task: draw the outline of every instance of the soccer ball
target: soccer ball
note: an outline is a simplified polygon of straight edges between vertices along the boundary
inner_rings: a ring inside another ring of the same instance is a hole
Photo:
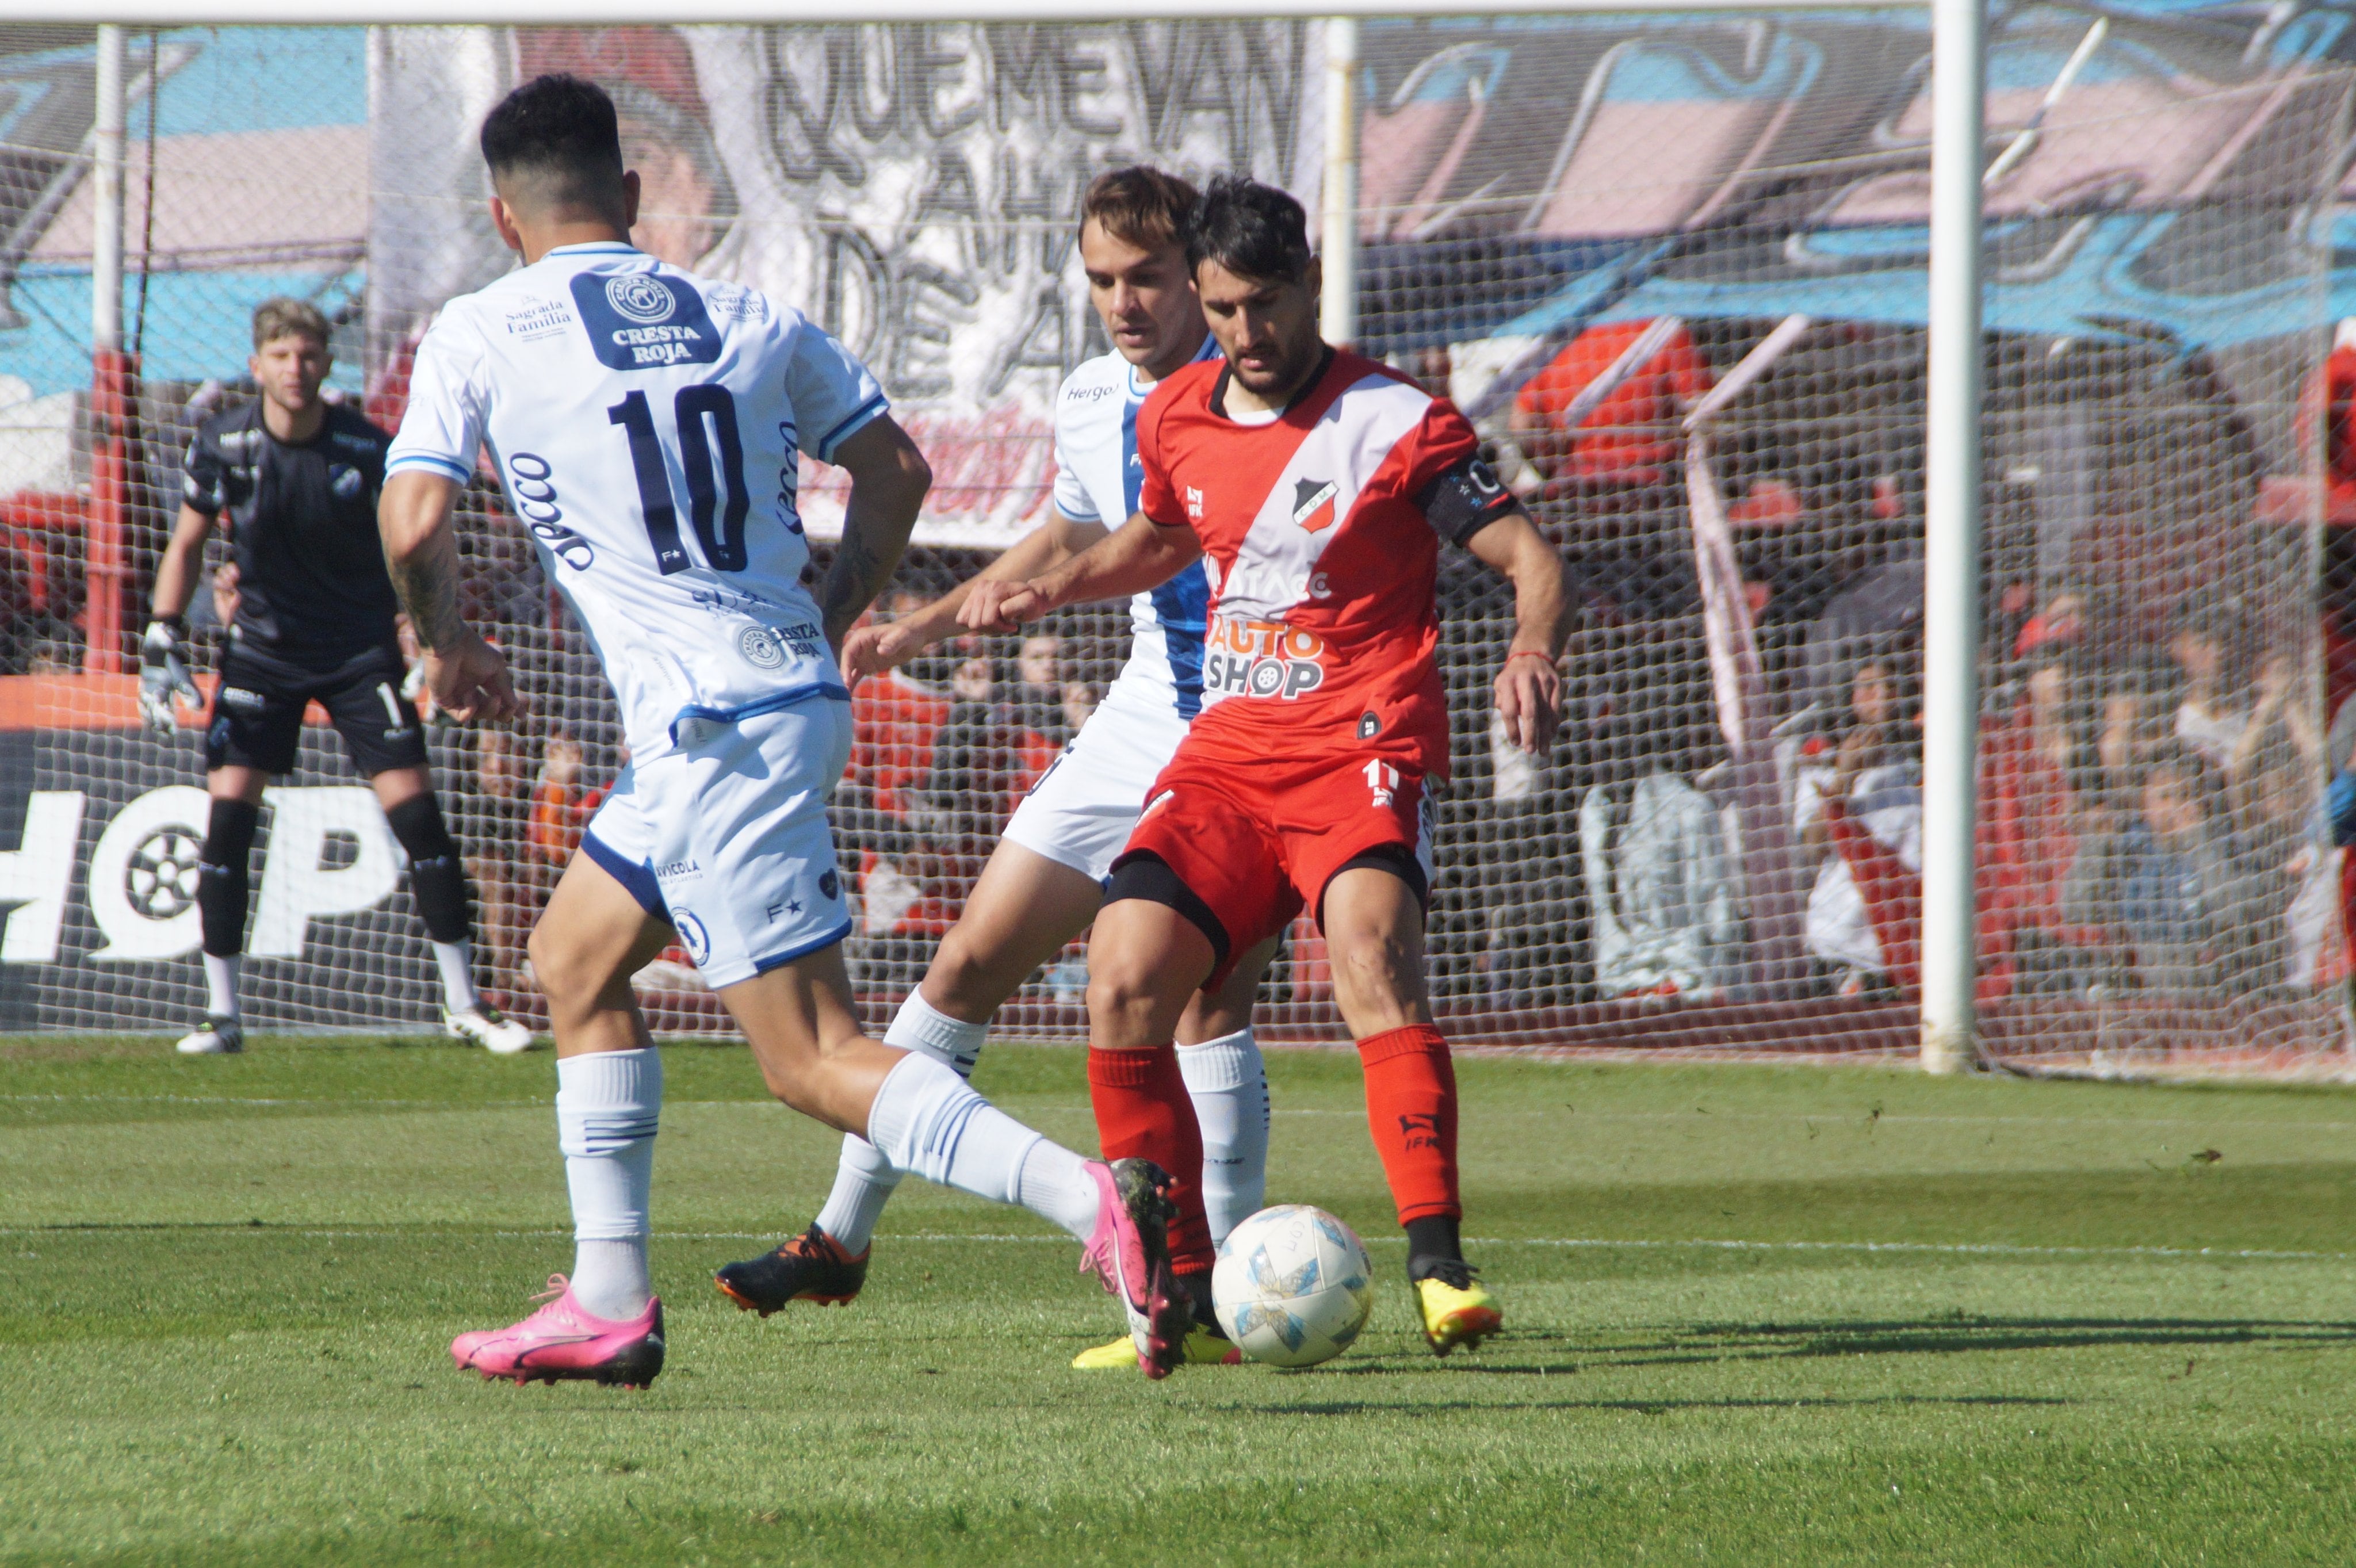
[[[1345,1223],[1322,1209],[1307,1205],[1282,1205],[1263,1209],[1237,1224],[1218,1251],[1212,1280],[1214,1305],[1222,1327],[1248,1357],[1280,1367],[1308,1367],[1334,1358],[1353,1343],[1367,1321],[1373,1300],[1371,1267],[1364,1245]]]

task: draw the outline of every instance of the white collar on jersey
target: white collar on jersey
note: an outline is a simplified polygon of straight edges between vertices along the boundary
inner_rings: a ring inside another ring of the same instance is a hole
[[[543,253],[543,260],[546,256],[590,253],[614,253],[642,254],[638,248],[626,242],[585,242],[553,247]]]
[[[1128,395],[1133,399],[1141,399],[1150,394],[1151,388],[1139,386],[1136,377],[1136,366],[1132,363],[1126,366]],[[1206,333],[1204,341],[1191,362],[1197,362],[1219,357],[1220,351],[1215,338]]]

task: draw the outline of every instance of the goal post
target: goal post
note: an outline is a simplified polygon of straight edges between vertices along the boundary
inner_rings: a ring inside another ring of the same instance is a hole
[[[1926,594],[1923,609],[1922,952],[1921,1061],[1933,1074],[1959,1073],[1976,1062],[1978,747],[1982,618],[1980,614],[1983,187],[1995,169],[1983,170],[1987,9],[1981,0],[1933,0],[1931,70],[1933,86],[1924,496]]]

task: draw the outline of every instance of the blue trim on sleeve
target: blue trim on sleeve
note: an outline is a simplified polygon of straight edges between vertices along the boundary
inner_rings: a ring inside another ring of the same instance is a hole
[[[460,483],[467,482],[472,477],[472,468],[449,458],[435,455],[412,452],[402,454],[391,459],[386,466],[387,477],[413,467],[432,469]]]
[[[851,692],[838,682],[823,680],[784,690],[749,703],[724,709],[692,704],[676,713],[668,731],[671,743],[678,746],[680,725],[694,721],[731,725],[744,719],[783,710],[818,696],[849,703]]]
[[[2326,797],[2332,843],[2336,847],[2347,847],[2356,843],[2356,771],[2343,771],[2331,780]]]
[[[846,918],[840,926],[823,937],[780,953],[754,961],[754,973],[757,975],[786,965],[811,953],[841,942],[852,932],[852,921]]]
[[[1191,721],[1201,710],[1203,695],[1202,671],[1205,656],[1209,591],[1206,574],[1198,559],[1168,581],[1150,591],[1149,599],[1162,628],[1180,716]],[[1142,472],[1137,433],[1137,418],[1144,399],[1136,393],[1132,378],[1131,395],[1123,407],[1122,430],[1124,495],[1130,516],[1140,510]],[[1197,361],[1215,351],[1215,341],[1207,338]]]
[[[1206,575],[1199,559],[1150,593],[1162,628],[1180,715],[1190,721],[1200,713],[1203,697],[1203,678],[1209,591]]]
[[[831,462],[839,445],[860,428],[886,411],[889,406],[888,398],[879,392],[826,435],[819,445],[818,454],[822,460]]]
[[[652,867],[646,863],[631,861],[585,830],[580,842],[581,852],[620,883],[649,915],[667,923],[671,919]]]

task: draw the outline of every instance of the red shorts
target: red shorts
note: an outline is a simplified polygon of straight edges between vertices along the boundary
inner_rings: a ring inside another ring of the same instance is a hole
[[[1226,938],[1205,931],[1221,952],[1205,989],[1221,984],[1248,950],[1280,931],[1304,906],[1320,911],[1326,884],[1353,860],[1391,845],[1403,852],[1422,875],[1419,894],[1427,896],[1432,873],[1429,801],[1422,775],[1410,767],[1362,753],[1239,762],[1201,757],[1184,744],[1159,776],[1115,870],[1145,854],[1163,862],[1203,908],[1184,910],[1201,925],[1206,914]]]

